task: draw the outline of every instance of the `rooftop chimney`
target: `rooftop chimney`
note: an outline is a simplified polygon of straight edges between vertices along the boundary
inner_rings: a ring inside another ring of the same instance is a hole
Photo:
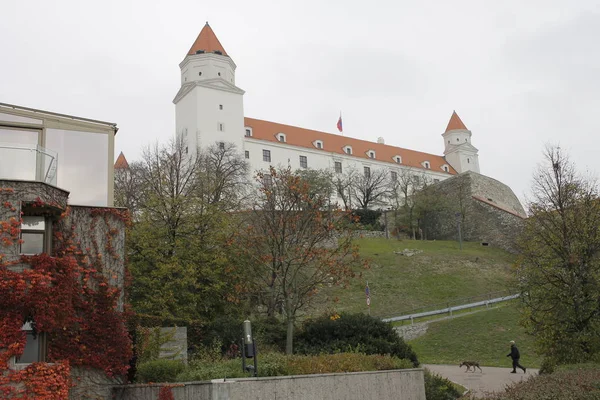
[[[378,137],[377,139],[377,143],[380,144],[385,144],[384,138],[382,137]]]

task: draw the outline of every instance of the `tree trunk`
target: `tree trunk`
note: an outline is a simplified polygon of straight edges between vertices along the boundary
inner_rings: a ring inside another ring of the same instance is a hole
[[[293,354],[293,346],[294,324],[294,319],[290,317],[286,317],[287,322],[287,326],[286,343],[286,354],[290,355]]]

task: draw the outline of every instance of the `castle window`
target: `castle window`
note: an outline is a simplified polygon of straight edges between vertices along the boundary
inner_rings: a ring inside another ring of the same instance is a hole
[[[247,137],[251,137],[252,135],[252,130],[250,128],[246,128],[245,131],[245,136]]]
[[[467,158],[467,163],[470,163],[470,158]]]
[[[284,133],[281,133],[277,134],[277,140],[280,142],[285,143],[286,141],[286,135]]]
[[[199,76],[202,76],[202,72],[199,72]]]
[[[224,131],[224,125],[223,123],[219,123],[218,126],[218,130],[222,132]]]
[[[271,154],[270,150],[264,150],[263,148],[263,161],[267,162],[271,162]]]
[[[319,149],[323,149],[323,142],[320,140],[315,140],[317,141],[313,142],[314,146]]]
[[[338,161],[335,161],[334,166],[336,174],[337,173],[342,173],[342,163]]]
[[[370,178],[370,167],[366,167],[365,165],[364,170],[364,175],[366,178]]]
[[[248,159],[249,159],[249,151],[246,150],[245,153],[245,158]]]
[[[374,159],[375,157],[375,152],[373,151],[369,151],[368,154],[369,158],[370,158]]]
[[[344,149],[345,153],[349,155],[352,155],[352,147],[350,146],[346,146]]]
[[[305,156],[300,155],[299,157],[300,165],[301,168],[307,168],[307,157]]]
[[[220,150],[224,150],[225,148],[225,144],[224,142],[220,142],[219,145]]]
[[[459,138],[455,139],[458,141],[456,142],[459,142]]]
[[[390,171],[391,178],[393,182],[397,181],[398,175],[397,177],[397,172],[393,171]]]
[[[221,76],[221,74],[222,73],[218,72],[218,76]]]
[[[402,164],[402,159],[401,157],[397,155],[397,156],[394,157],[394,160],[395,162],[400,164],[401,162]]]
[[[221,103],[219,106],[220,111],[221,110],[223,110],[223,106]]]
[[[430,169],[430,163],[427,161],[426,160],[423,164],[423,165],[426,169]]]
[[[264,174],[263,177],[263,185],[267,187],[271,187],[272,185],[272,176],[268,174]]]

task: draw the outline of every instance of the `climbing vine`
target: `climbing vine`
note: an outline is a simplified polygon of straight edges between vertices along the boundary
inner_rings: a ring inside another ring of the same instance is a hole
[[[11,197],[15,190],[0,187],[0,219],[9,215],[7,220],[0,220],[0,398],[5,399],[39,399],[44,400],[65,399],[74,383],[70,380],[71,368],[75,366],[102,370],[109,378],[125,375],[131,354],[131,342],[125,327],[122,286],[124,279],[123,261],[115,249],[115,240],[120,233],[117,224],[127,223],[127,214],[121,210],[107,209],[87,209],[79,214],[89,219],[76,220],[71,216],[72,208],[68,207],[53,224],[54,236],[53,257],[44,253],[40,255],[13,257],[20,240],[21,218],[19,208],[26,207],[34,208],[57,207],[45,203],[39,198],[29,204],[13,204],[3,197]],[[21,370],[9,368],[11,359],[22,355],[26,344],[26,332],[20,329],[25,322],[30,322],[34,335],[45,334],[47,342],[46,362],[31,363]],[[82,249],[82,240],[90,246]],[[28,267],[17,268],[20,264]]]

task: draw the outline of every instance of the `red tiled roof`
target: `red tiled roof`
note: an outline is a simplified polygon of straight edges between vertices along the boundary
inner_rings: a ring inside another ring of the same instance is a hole
[[[455,111],[454,111],[450,119],[445,132],[446,132],[453,130],[467,130],[467,128],[458,115]]]
[[[523,219],[526,219],[526,216],[522,215],[517,212],[501,206],[489,200],[479,196],[473,195],[472,198],[481,202],[489,205],[493,207]]]
[[[121,152],[118,157],[114,165],[114,168],[117,169],[128,169],[129,167],[128,163],[123,153],[124,152]]]
[[[203,28],[195,41],[191,47],[187,54],[190,55],[194,55],[199,50],[203,50],[207,53],[212,53],[215,51],[220,51],[223,55],[227,56],[227,54],[214,32],[207,22]]]
[[[276,133],[282,133],[286,134],[286,144],[290,145],[318,150],[313,143],[318,140],[323,142],[323,151],[346,155],[345,146],[352,146],[352,156],[364,159],[371,159],[367,154],[370,149],[376,152],[375,160],[397,164],[393,157],[401,156],[401,165],[418,168],[425,169],[421,163],[427,160],[430,164],[430,170],[443,173],[442,166],[448,165],[450,174],[456,174],[455,170],[447,163],[443,156],[435,155],[402,148],[353,138],[329,133],[312,130],[251,118],[245,118],[245,126],[252,128],[252,137],[256,139],[277,142]]]

